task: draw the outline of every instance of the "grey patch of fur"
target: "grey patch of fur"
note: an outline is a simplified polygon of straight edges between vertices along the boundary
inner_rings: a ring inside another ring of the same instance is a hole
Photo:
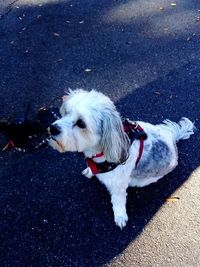
[[[151,149],[147,151],[148,155],[142,158],[138,165],[133,171],[132,176],[138,178],[154,177],[159,175],[163,175],[163,170],[164,170],[170,165],[172,152],[170,150],[167,144],[161,140],[156,140],[152,145]]]

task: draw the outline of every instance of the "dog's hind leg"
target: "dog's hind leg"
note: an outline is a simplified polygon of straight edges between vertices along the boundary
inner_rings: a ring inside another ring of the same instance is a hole
[[[161,177],[157,176],[159,177],[155,177],[141,178],[135,178],[135,179],[133,178],[130,183],[129,185],[132,187],[143,187],[156,182],[164,176],[159,176]]]

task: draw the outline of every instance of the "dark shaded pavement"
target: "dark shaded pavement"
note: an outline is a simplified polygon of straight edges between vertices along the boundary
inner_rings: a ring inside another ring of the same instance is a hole
[[[122,115],[131,118],[157,123],[166,118],[177,120],[183,116],[189,117],[200,129],[200,24],[198,20],[200,5],[197,1],[176,1],[176,6],[172,7],[169,0],[99,1],[92,0],[78,1],[38,1],[21,0],[15,1],[0,1],[0,89],[0,116],[23,112],[27,103],[32,102],[32,112],[44,104],[48,104],[55,95],[61,95],[69,87],[73,89],[80,87],[87,89],[95,88],[105,93],[113,99]],[[179,166],[173,172],[157,183],[141,189],[131,188],[129,192],[127,208],[129,217],[128,226],[122,231],[114,225],[109,195],[103,186],[95,179],[89,180],[81,176],[81,170],[86,166],[82,156],[77,154],[59,154],[50,148],[33,153],[25,154],[12,151],[0,153],[0,208],[1,212],[0,227],[0,245],[1,251],[0,266],[79,266],[101,266],[105,264],[112,266],[199,266],[200,256],[200,238],[198,234],[200,230],[200,194],[198,189],[200,185],[200,138],[197,130],[196,135],[179,144]],[[172,194],[181,198],[176,202],[164,202]],[[3,147],[4,141],[1,137],[0,144]],[[90,73],[84,70],[91,69]]]

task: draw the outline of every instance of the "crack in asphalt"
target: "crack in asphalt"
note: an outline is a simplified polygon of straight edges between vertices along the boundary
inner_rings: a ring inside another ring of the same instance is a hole
[[[2,14],[0,14],[0,21],[6,18],[8,15],[12,10],[14,4],[20,0],[15,0],[9,4],[6,8],[5,12]]]

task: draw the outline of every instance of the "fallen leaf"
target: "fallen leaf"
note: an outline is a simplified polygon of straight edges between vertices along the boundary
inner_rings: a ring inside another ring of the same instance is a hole
[[[83,71],[87,72],[91,72],[93,70],[89,68],[87,68]]]
[[[172,8],[173,7],[176,7],[176,3],[171,3]]]
[[[53,35],[57,37],[61,35],[60,34],[55,32],[53,32]]]
[[[179,200],[181,198],[177,197],[170,197],[166,199],[166,202],[175,202]]]
[[[10,145],[9,141],[3,148],[2,151],[4,151],[8,149]]]
[[[161,95],[162,94],[158,91],[153,92],[157,95]]]

